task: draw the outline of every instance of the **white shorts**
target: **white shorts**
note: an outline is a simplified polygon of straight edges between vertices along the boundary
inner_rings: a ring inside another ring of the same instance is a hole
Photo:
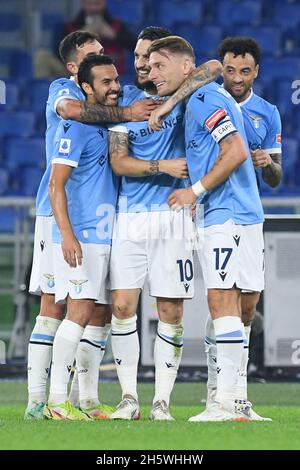
[[[54,264],[54,268],[56,284],[55,295],[55,301],[58,303],[64,302],[68,295],[73,299],[93,299],[99,303],[107,304],[110,300],[107,295],[107,281],[110,253],[111,249],[110,245],[98,244],[86,244],[80,243],[82,250],[83,257],[82,261],[82,265],[75,268],[71,267],[64,259],[61,244],[53,244]]]
[[[53,216],[48,217],[38,216],[36,218],[35,227],[34,246],[32,270],[30,279],[29,292],[36,295],[40,295],[41,293],[54,294],[55,292],[55,284],[53,260],[52,245],[52,230]]]
[[[178,213],[171,211],[156,211],[158,212],[122,213],[117,214],[113,238],[110,271],[111,290],[143,288],[147,274],[148,276],[150,295],[155,297],[172,298],[192,298],[194,294],[193,271],[193,258],[192,251],[194,239],[194,227],[190,214],[183,211]]]
[[[203,274],[206,289],[229,289],[235,286],[243,290],[261,292],[264,288],[264,252],[263,225],[262,223],[250,225],[236,225],[231,219],[223,224],[210,226],[204,229],[204,242],[202,248],[198,252]]]

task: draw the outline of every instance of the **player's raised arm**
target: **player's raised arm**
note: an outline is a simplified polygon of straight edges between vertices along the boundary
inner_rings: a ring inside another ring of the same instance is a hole
[[[138,101],[127,107],[118,107],[112,106],[108,107],[100,104],[91,104],[84,100],[62,99],[57,105],[56,110],[59,115],[64,119],[68,120],[69,119],[87,123],[114,123],[134,121],[141,121],[148,120],[152,111],[156,109],[160,104],[160,102],[148,99]]]
[[[82,258],[82,251],[79,243],[74,234],[69,217],[67,206],[67,200],[65,186],[72,172],[72,167],[67,165],[53,163],[52,167],[52,171],[49,183],[49,195],[54,216],[58,227],[62,237],[62,241],[61,245],[65,261],[72,267],[76,267],[77,263],[81,266]]]
[[[149,128],[157,131],[161,128],[163,121],[176,105],[179,102],[189,97],[194,92],[201,87],[215,80],[222,72],[222,64],[217,60],[211,60],[194,69],[189,76],[178,89],[163,105],[152,111],[149,121]]]
[[[148,161],[139,159],[128,154],[128,134],[125,132],[120,132],[111,130],[109,134],[109,145],[110,163],[116,175],[134,177],[151,176],[158,173],[166,173],[176,178],[188,178],[188,171],[185,157],[169,160],[152,160]]]

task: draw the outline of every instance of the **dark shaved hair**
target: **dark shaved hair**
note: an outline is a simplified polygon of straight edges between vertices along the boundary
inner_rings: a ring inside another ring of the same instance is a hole
[[[60,42],[59,47],[59,53],[62,60],[64,64],[75,58],[77,51],[78,47],[79,47],[86,43],[90,43],[95,41],[99,41],[99,37],[96,34],[78,30],[69,34]]]
[[[178,36],[171,36],[153,41],[148,50],[149,56],[153,52],[157,52],[161,50],[161,49],[165,49],[174,54],[178,54],[187,55],[192,58],[193,61],[195,61],[195,56],[193,48],[189,42],[183,38]]]

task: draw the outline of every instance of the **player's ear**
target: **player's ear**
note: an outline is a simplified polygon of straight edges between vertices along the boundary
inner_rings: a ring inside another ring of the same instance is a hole
[[[259,64],[257,64],[255,68],[255,80],[257,78],[259,71]]]
[[[190,57],[186,57],[184,61],[184,73],[187,75],[191,73],[191,72],[194,68],[194,63]]]
[[[81,85],[82,89],[83,89],[87,96],[92,95],[93,95],[93,90],[89,83],[83,82]]]
[[[67,62],[66,67],[68,71],[71,75],[76,75],[78,72],[78,67],[74,61],[69,61],[71,62]]]

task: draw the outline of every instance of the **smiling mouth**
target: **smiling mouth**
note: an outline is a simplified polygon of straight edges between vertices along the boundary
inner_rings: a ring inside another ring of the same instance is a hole
[[[145,70],[138,70],[137,73],[138,76],[142,78],[148,77],[150,70],[149,71]]]
[[[158,88],[165,84],[167,82],[162,81],[164,82],[160,82],[155,84],[156,88]]]

